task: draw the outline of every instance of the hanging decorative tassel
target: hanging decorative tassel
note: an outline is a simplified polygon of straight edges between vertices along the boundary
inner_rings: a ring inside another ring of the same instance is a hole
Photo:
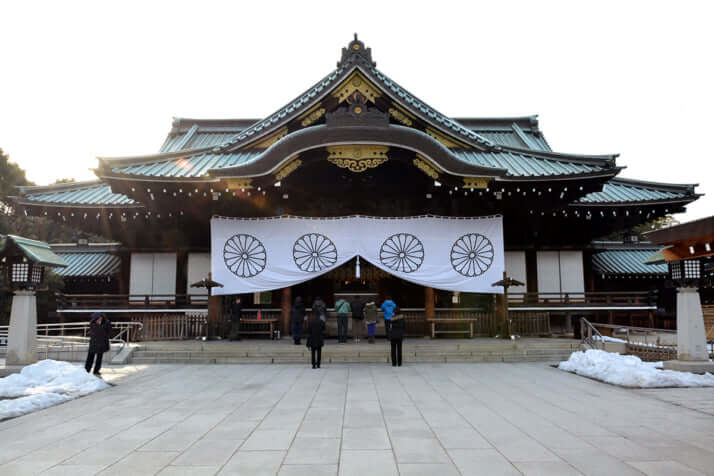
[[[359,256],[357,256],[356,265],[356,278],[360,278],[360,261]]]

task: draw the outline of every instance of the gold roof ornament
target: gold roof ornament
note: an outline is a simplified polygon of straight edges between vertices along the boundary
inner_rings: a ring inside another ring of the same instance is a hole
[[[341,103],[349,100],[353,93],[358,92],[363,95],[366,99],[374,103],[376,98],[381,96],[381,91],[362,75],[358,70],[349,75],[331,94]]]
[[[494,178],[490,177],[463,177],[463,183],[462,188],[469,189],[487,189],[489,182]]]
[[[437,170],[433,167],[431,165],[425,158],[418,154],[414,160],[413,159],[413,164],[427,175],[435,180],[439,179],[439,174]]]
[[[322,108],[320,103],[299,117],[301,126],[306,127],[318,120],[325,114],[326,110],[323,106]]]
[[[400,107],[395,104],[394,103],[394,107],[390,107],[388,110],[389,114],[396,120],[406,126],[412,126],[414,122],[413,123],[414,116],[409,113],[405,111]]]
[[[354,173],[360,173],[372,168],[375,168],[389,160],[387,154],[389,147],[385,146],[371,145],[342,145],[327,147],[328,155],[328,161],[342,168],[345,168]]]
[[[252,178],[228,178],[224,180],[228,189],[233,191],[240,190],[248,190],[253,188],[252,183]]]
[[[466,145],[453,139],[438,131],[432,128],[428,127],[426,129],[426,133],[438,141],[447,148],[469,148]]]
[[[302,164],[302,160],[298,159],[298,155],[296,155],[276,173],[275,178],[276,181],[280,181],[285,178],[293,172]]]

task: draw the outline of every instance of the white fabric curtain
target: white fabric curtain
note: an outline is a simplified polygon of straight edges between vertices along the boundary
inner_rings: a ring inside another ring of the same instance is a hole
[[[501,216],[469,218],[424,217],[384,218],[355,216],[329,219],[287,217],[256,219],[212,218],[211,223],[211,267],[213,279],[223,284],[224,288],[213,288],[214,294],[249,293],[279,289],[307,281],[338,267],[356,256],[365,259],[375,266],[400,278],[422,285],[451,291],[470,292],[503,293],[503,288],[490,285],[502,278],[504,267],[503,229]]]

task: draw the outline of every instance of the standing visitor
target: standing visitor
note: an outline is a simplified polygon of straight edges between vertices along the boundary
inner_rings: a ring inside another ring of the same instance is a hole
[[[229,336],[229,341],[241,340],[239,335],[240,331],[240,322],[242,315],[242,308],[241,299],[238,295],[232,303],[231,302],[230,310],[231,330]]]
[[[110,347],[111,322],[101,313],[92,313],[88,333],[90,338],[89,342],[87,360],[86,358],[85,369],[89,374],[94,364],[94,375],[100,376],[103,356],[103,353],[109,351]]]
[[[371,301],[364,305],[364,315],[367,326],[368,334],[368,342],[373,345],[375,341],[376,326],[377,322],[377,308],[375,302]]]
[[[390,296],[387,296],[386,300],[381,304],[380,309],[384,312],[385,328],[385,332],[389,338],[391,323],[391,318],[393,317],[395,308],[397,307],[396,303],[392,300]]]
[[[352,331],[354,338],[355,343],[359,343],[360,339],[363,335],[364,325],[363,321],[364,317],[363,310],[363,305],[361,301],[360,296],[355,296],[353,300],[350,305],[351,309],[352,317]]]
[[[325,302],[318,295],[314,301],[312,305],[312,309],[313,315],[321,319],[324,323],[326,320],[326,314],[327,310]]]
[[[337,317],[338,343],[346,343],[347,329],[348,325],[349,313],[351,312],[351,308],[350,303],[341,298],[335,303],[335,309]]]
[[[303,323],[305,319],[305,305],[301,296],[297,296],[295,299],[294,304],[291,311],[292,329],[292,333],[295,345],[300,345],[301,341],[302,333]]]
[[[390,319],[391,325],[390,335],[389,335],[391,347],[391,358],[392,366],[402,366],[402,343],[405,331],[405,320],[399,309],[395,308],[395,315]]]
[[[313,315],[308,324],[308,332],[307,345],[311,350],[312,369],[320,368],[321,358],[321,350],[324,344],[323,334],[325,329],[325,321],[320,318],[319,315]]]

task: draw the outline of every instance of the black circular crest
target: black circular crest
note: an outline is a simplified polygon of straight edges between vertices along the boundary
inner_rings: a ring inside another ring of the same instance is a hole
[[[254,277],[265,269],[267,258],[267,253],[263,245],[258,239],[251,235],[245,234],[236,234],[227,240],[224,246],[224,261],[228,269],[234,274],[239,277],[246,278]]]
[[[423,244],[416,236],[406,233],[398,233],[387,238],[382,245],[380,249],[380,260],[383,265],[397,272],[410,273],[416,271],[423,263],[425,254]]]
[[[338,256],[336,247],[332,241],[326,236],[318,233],[311,233],[302,236],[295,241],[293,248],[293,254],[294,262],[300,270],[307,272],[313,272],[320,271],[335,264]]]
[[[489,269],[494,259],[494,248],[490,240],[481,234],[475,233],[471,233],[460,237],[452,246],[450,258],[453,269],[463,275],[469,277],[479,276]]]

